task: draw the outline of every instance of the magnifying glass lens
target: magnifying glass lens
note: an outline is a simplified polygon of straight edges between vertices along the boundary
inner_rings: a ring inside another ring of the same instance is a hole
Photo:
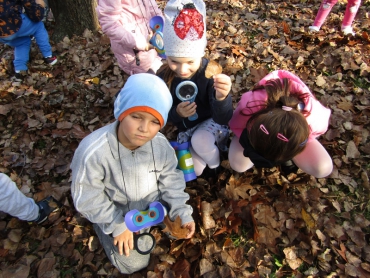
[[[157,33],[155,38],[156,44],[159,49],[163,49],[164,47],[163,38],[158,34]]]
[[[136,249],[138,253],[145,255],[145,254],[149,254],[153,249],[155,245],[155,241],[154,237],[151,234],[147,233],[146,233],[138,235],[135,239],[135,249]]]
[[[195,90],[193,86],[189,85],[183,85],[180,89],[179,87],[179,92],[180,96],[186,99],[188,99],[192,98],[195,92]]]

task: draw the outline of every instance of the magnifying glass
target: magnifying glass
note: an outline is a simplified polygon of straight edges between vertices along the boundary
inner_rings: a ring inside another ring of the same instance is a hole
[[[178,84],[176,88],[176,95],[178,99],[184,102],[185,101],[189,101],[190,103],[194,102],[195,99],[198,92],[198,90],[197,86],[194,82],[186,80]],[[196,112],[195,114],[188,117],[189,120],[192,121],[198,119],[198,115]]]
[[[150,253],[154,249],[155,245],[156,245],[154,236],[152,234],[148,233],[136,234],[134,232],[134,247],[137,252],[142,255],[146,255]]]
[[[152,17],[149,23],[150,27],[152,30],[154,34],[150,40],[149,41],[154,47],[161,58],[165,59],[166,57],[164,48],[163,33],[162,34],[163,26],[164,22],[162,17],[160,16],[155,16],[153,17]]]

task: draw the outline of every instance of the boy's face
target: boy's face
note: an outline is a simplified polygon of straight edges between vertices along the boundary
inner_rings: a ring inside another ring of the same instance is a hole
[[[154,137],[158,132],[161,128],[159,120],[151,114],[146,112],[133,112],[124,118],[120,123],[118,129],[118,138],[122,145],[131,150],[133,150],[143,145],[147,142],[154,138]]]
[[[167,57],[167,62],[170,69],[175,72],[177,77],[179,77],[183,79],[190,79],[196,72],[199,68],[201,64],[201,57],[192,58],[184,57],[175,57],[169,56],[171,57]]]

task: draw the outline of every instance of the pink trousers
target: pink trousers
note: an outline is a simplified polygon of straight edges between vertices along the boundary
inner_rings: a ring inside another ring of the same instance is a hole
[[[316,16],[313,26],[315,26],[321,28],[328,15],[333,7],[338,1],[339,0],[323,0]],[[361,0],[348,0],[347,4],[346,9],[342,23],[342,30],[343,28],[351,26],[354,20],[358,10],[360,6]]]

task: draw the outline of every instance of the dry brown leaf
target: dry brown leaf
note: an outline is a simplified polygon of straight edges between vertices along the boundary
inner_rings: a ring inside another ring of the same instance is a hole
[[[191,265],[190,264],[188,260],[184,259],[179,259],[181,260],[177,260],[175,264],[173,265],[172,269],[175,273],[176,277],[187,278],[191,278],[191,276],[189,273]]]
[[[285,255],[285,259],[286,259],[290,267],[294,270],[300,267],[303,261],[297,255],[297,249],[294,247],[287,247],[289,248],[285,248],[283,251]]]
[[[288,24],[286,23],[288,22],[283,21],[282,24],[284,33],[286,34],[290,34],[290,29]]]
[[[253,82],[256,83],[258,82],[264,77],[268,74],[268,70],[265,68],[260,68],[256,69],[254,68],[250,68],[250,71],[253,78]]]
[[[208,260],[204,258],[205,259],[201,259],[199,264],[200,270],[200,274],[201,276],[209,272],[214,270],[214,267],[212,263]]]
[[[18,278],[25,278],[29,277],[30,271],[30,267],[31,266],[18,263],[17,264],[8,266],[0,273],[1,276],[0,277],[6,277],[13,278],[11,277]]]
[[[338,101],[337,107],[343,110],[344,111],[352,110],[350,111],[354,112],[353,108],[354,110],[353,102],[349,101],[345,98],[341,97],[341,101]]]
[[[178,215],[175,221],[171,221],[168,216],[167,214],[163,222],[166,226],[165,230],[164,228],[163,231],[164,233],[169,232],[171,236],[172,236],[178,239],[185,239],[188,233],[188,229],[184,228],[182,228],[182,224],[181,219]]]
[[[7,115],[11,110],[13,106],[10,104],[6,104],[8,105],[0,105],[0,114],[3,115]]]
[[[215,75],[222,73],[222,68],[220,64],[215,61],[212,60],[211,62],[210,60],[206,68],[205,73],[205,77],[207,78],[211,78]]]
[[[213,210],[212,205],[209,203],[205,201],[202,201],[201,204],[201,212],[203,227],[206,229],[214,228],[216,225],[216,224],[212,216]]]

